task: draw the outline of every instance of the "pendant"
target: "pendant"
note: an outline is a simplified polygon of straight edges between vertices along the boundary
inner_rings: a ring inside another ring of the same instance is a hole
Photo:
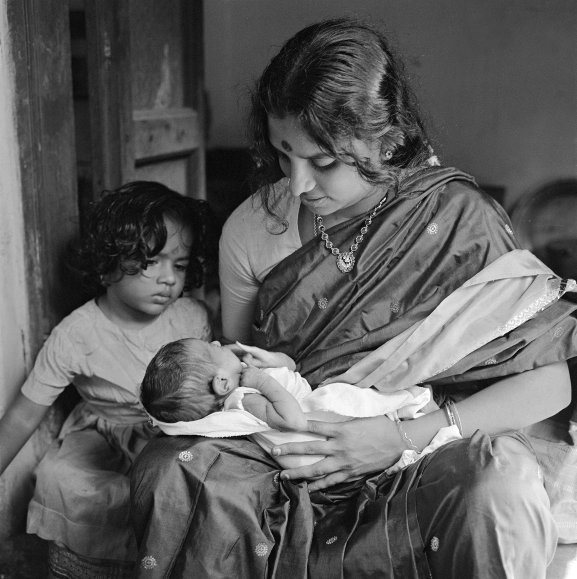
[[[339,254],[337,260],[337,266],[339,270],[343,273],[349,273],[353,269],[355,262],[355,258],[352,252],[345,252]]]

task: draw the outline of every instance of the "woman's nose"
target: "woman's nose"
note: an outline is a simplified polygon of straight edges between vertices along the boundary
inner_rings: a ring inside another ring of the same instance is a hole
[[[312,174],[304,168],[292,168],[289,181],[289,190],[293,196],[297,197],[314,189],[316,184]]]

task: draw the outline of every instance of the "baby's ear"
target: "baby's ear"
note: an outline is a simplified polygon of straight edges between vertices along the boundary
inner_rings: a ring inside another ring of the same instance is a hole
[[[217,374],[212,380],[212,388],[214,393],[218,395],[224,395],[228,393],[230,388],[230,382],[228,378],[224,376]]]

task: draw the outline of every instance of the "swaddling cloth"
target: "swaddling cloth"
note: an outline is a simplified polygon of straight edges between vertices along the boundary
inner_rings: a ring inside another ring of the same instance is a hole
[[[263,370],[274,378],[296,398],[308,419],[329,422],[340,422],[348,419],[386,415],[393,420],[400,418],[416,418],[425,412],[437,408],[431,397],[429,388],[417,386],[394,392],[382,393],[370,388],[360,388],[346,383],[333,383],[312,391],[308,383],[296,372],[290,371],[286,368],[270,368]],[[165,423],[152,418],[153,424],[169,435],[195,435],[218,438],[250,435],[267,453],[272,446],[289,442],[303,442],[327,439],[309,432],[280,431],[272,429],[264,422],[244,409],[242,403],[244,395],[258,392],[257,390],[238,387],[226,401],[223,411],[213,413],[201,419],[187,422]],[[283,468],[293,468],[314,463],[324,457],[317,455],[291,455],[275,457]]]

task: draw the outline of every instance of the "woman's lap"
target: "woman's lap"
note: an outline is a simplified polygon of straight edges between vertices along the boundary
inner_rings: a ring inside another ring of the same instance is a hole
[[[413,577],[462,577],[541,576],[557,539],[534,454],[518,435],[491,438],[478,432],[470,441],[458,441],[442,448],[393,477],[379,476],[323,493],[308,494],[306,484],[278,482],[279,467],[256,445],[245,439],[212,440],[170,436],[151,442],[135,464],[132,480],[134,523],[141,543],[140,560],[142,576],[203,577],[255,577],[335,577],[392,576]],[[529,556],[531,574],[506,574],[503,570]]]
[[[470,440],[452,443],[440,449],[424,462],[419,484],[414,493],[414,499],[422,536],[433,577],[451,577],[486,578],[519,577],[544,578],[546,566],[553,556],[557,541],[557,533],[537,459],[526,438],[517,433],[492,437],[478,431]]]

